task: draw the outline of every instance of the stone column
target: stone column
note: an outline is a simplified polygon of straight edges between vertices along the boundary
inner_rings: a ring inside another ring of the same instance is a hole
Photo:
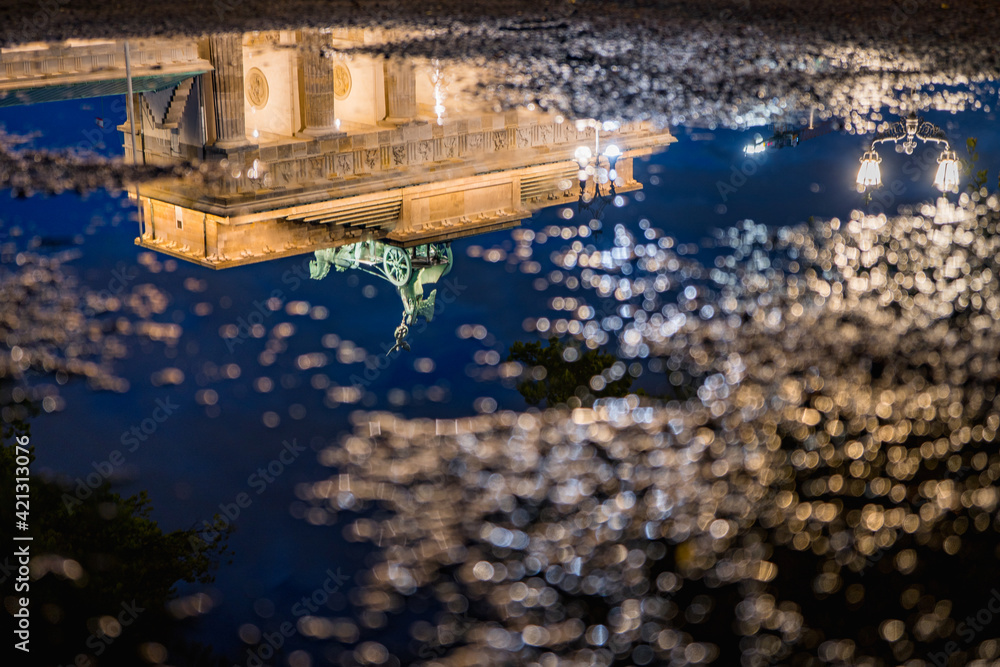
[[[617,161],[615,167],[618,177],[623,180],[626,185],[631,185],[635,183],[634,174],[634,166],[632,157],[620,157]]]
[[[411,63],[402,61],[390,60],[384,63],[384,72],[386,107],[386,120],[394,122],[405,122],[413,119],[417,114],[415,71]]]
[[[216,34],[209,37],[210,56],[213,67],[212,78],[214,93],[213,101],[216,135],[215,145],[221,148],[229,148],[247,145],[244,99],[244,83],[242,35],[238,33]]]
[[[332,62],[323,56],[323,47],[329,44],[324,35],[315,33],[305,33],[300,40],[300,63],[303,85],[303,128],[298,134],[314,137],[322,137],[340,134],[336,127],[335,102],[335,89]]]

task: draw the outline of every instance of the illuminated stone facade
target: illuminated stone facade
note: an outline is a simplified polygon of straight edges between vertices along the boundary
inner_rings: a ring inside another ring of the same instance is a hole
[[[172,73],[187,68],[202,73],[135,93],[130,106],[136,118],[136,151],[133,155],[130,123],[120,124],[126,161],[163,164],[199,159],[222,166],[226,176],[209,184],[160,183],[143,186],[139,194],[142,222],[138,244],[215,269],[303,253],[370,238],[409,247],[515,225],[542,206],[575,201],[580,195],[576,149],[614,143],[623,151],[616,163],[618,193],[642,187],[632,178],[632,160],[675,141],[669,133],[638,122],[596,132],[596,123],[579,123],[535,111],[484,111],[482,102],[468,93],[483,73],[467,64],[387,59],[350,50],[382,43],[393,35],[377,30],[343,29],[218,34],[196,40],[165,40],[132,45],[133,66],[152,67],[148,53],[158,54]],[[116,81],[123,66],[111,45],[86,46],[115,65],[105,76]],[[66,55],[57,49],[47,59],[24,51],[20,59],[47,62]]]

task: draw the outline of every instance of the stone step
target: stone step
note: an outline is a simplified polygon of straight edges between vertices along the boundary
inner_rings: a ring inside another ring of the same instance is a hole
[[[181,82],[175,89],[172,95],[165,114],[163,122],[156,125],[162,129],[174,129],[178,127],[180,120],[193,87],[194,78],[192,77]]]

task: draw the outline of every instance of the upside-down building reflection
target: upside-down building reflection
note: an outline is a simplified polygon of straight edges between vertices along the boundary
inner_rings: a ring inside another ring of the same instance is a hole
[[[540,207],[576,200],[579,148],[614,143],[619,151],[611,185],[620,193],[642,187],[633,179],[632,160],[675,141],[669,132],[641,122],[606,125],[570,120],[530,108],[505,111],[488,110],[469,91],[489,77],[485,67],[462,63],[387,58],[370,54],[380,45],[406,35],[378,29],[310,30],[215,34],[207,37],[129,40],[130,62],[121,40],[76,40],[55,44],[29,44],[0,50],[0,106],[122,94],[131,86],[130,113],[135,122],[134,149],[129,121],[120,126],[126,160],[150,165],[197,161],[224,167],[224,178],[207,183],[160,183],[140,188],[141,246],[216,269],[304,253],[371,238],[402,246],[426,244],[515,225]]]
[[[623,152],[616,162],[614,185],[618,193],[641,188],[632,173],[632,160],[675,141],[669,132],[644,123],[615,124],[604,132],[595,122],[579,123],[534,110],[484,111],[481,102],[465,94],[483,75],[473,67],[382,58],[355,50],[388,39],[383,31],[348,29],[327,31],[306,30],[214,35],[197,42],[197,55],[211,70],[156,91],[134,93],[131,106],[136,118],[136,152],[132,153],[129,124],[120,125],[127,160],[152,163],[199,159],[225,166],[225,178],[208,186],[177,183],[143,186],[139,200],[143,223],[138,245],[216,269],[306,253],[371,239],[406,248],[517,225],[540,207],[577,200],[580,166],[573,158],[580,145],[613,140]]]
[[[529,107],[503,111],[488,108],[472,91],[490,75],[482,65],[374,56],[377,46],[405,35],[374,29],[308,30],[217,34],[199,38],[93,41],[30,45],[0,52],[0,106],[127,93],[128,119],[120,126],[126,162],[145,164],[203,163],[210,178],[147,183],[130,192],[140,213],[137,245],[214,270],[313,253],[313,278],[322,279],[331,268],[364,270],[389,280],[400,294],[405,311],[396,336],[398,346],[418,315],[430,320],[434,304],[434,282],[451,267],[450,240],[515,226],[542,207],[577,202],[605,204],[618,195],[642,188],[633,176],[633,159],[661,150],[676,139],[647,122],[603,122],[567,119]],[[603,204],[588,212],[599,219]]]

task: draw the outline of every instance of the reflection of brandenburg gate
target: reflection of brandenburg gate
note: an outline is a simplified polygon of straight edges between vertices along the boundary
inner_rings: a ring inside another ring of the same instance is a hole
[[[369,238],[409,246],[516,225],[540,207],[578,199],[580,166],[573,159],[577,147],[614,142],[623,152],[616,165],[618,193],[642,187],[632,177],[632,159],[666,146],[674,137],[643,123],[628,123],[595,137],[596,128],[535,111],[484,112],[481,103],[464,94],[483,74],[471,66],[390,60],[347,50],[381,42],[392,35],[374,30],[347,29],[330,31],[284,31],[217,35],[199,40],[148,40],[131,42],[134,91],[131,107],[136,119],[136,156],[132,153],[129,123],[120,126],[127,160],[155,163],[200,159],[225,165],[226,177],[207,186],[181,183],[142,186],[140,199],[143,221],[138,244],[210,267],[220,268],[309,252]],[[99,53],[92,72],[68,72],[65,83],[80,79],[118,91],[124,85],[120,45],[101,43],[59,47],[59,63],[45,65],[49,71],[82,60],[73,54]],[[36,51],[0,55],[3,64],[50,60],[56,55]],[[17,71],[40,71],[35,63]]]

